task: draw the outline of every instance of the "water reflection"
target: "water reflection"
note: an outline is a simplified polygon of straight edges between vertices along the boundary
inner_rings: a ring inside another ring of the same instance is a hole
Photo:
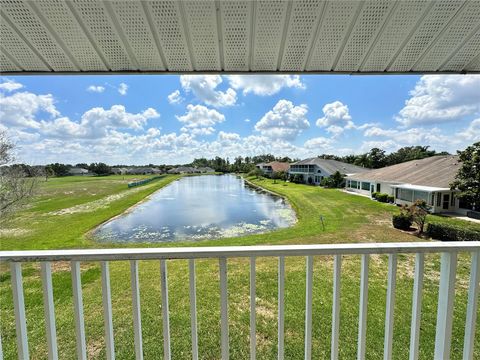
[[[184,177],[155,193],[150,199],[136,207],[131,211],[101,226],[94,232],[94,236],[98,241],[113,242],[163,242],[189,240],[197,240],[239,236],[270,231],[274,229],[291,226],[296,220],[294,212],[288,204],[282,199],[246,186],[243,180],[232,175],[225,175],[219,176],[209,175],[205,176]]]

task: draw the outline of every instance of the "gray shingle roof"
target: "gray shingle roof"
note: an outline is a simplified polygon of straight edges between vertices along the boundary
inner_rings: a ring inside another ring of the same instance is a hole
[[[445,188],[449,188],[451,183],[454,179],[461,165],[458,156],[454,155],[446,156],[435,156],[419,160],[414,160],[370,171],[367,173],[353,175],[348,177],[356,180],[375,181],[379,181],[397,183],[404,183],[434,187]]]
[[[316,157],[314,158],[310,158],[296,162],[290,165],[317,165],[327,171],[327,172],[332,174],[338,171],[343,174],[352,174],[363,173],[369,171],[370,169],[330,159],[324,159]]]

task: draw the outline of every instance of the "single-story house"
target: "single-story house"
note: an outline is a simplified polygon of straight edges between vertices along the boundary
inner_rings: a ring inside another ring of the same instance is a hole
[[[454,181],[456,175],[461,165],[458,156],[450,155],[440,155],[418,160],[414,160],[370,171],[366,173],[355,174],[347,177],[346,190],[370,196],[375,192],[385,193],[394,197],[395,204],[400,205],[405,204],[409,205],[418,200],[425,200],[433,213],[448,212],[455,212],[466,213],[466,209],[462,210],[462,205],[455,195],[456,190],[450,190],[450,183]]]
[[[114,174],[118,175],[122,175],[127,174],[128,170],[127,168],[111,168],[111,172]]]
[[[216,171],[210,167],[201,167],[196,169],[201,173],[211,173]]]
[[[155,174],[159,174],[162,172],[158,169],[147,167],[133,167],[127,169],[126,174],[133,175],[144,175]]]
[[[274,172],[282,172],[280,171],[288,172],[290,165],[290,164],[285,162],[273,161],[274,162],[256,164],[256,167],[261,170],[262,170],[265,175],[270,175]]]
[[[289,171],[288,170],[289,176],[299,174],[303,177],[303,181],[308,184],[320,185],[323,178],[330,176],[338,171],[343,175],[349,175],[368,172],[370,169],[330,159],[325,159],[316,157],[314,158],[310,158],[290,164]]]
[[[196,168],[192,167],[185,166],[181,166],[179,167],[170,169],[168,172],[170,174],[183,174],[200,173],[200,170]]]
[[[90,172],[86,169],[77,167],[73,167],[68,170],[68,174],[71,175],[79,176],[80,175],[86,175]]]

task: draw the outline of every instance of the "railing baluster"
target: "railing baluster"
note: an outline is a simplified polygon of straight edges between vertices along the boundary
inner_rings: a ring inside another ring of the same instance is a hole
[[[311,360],[312,340],[312,296],[313,274],[313,256],[306,256],[306,294],[305,317],[305,354],[304,356],[305,360]]]
[[[410,343],[409,360],[418,360],[418,356],[420,328],[421,313],[422,303],[423,281],[424,275],[424,253],[417,253],[416,256],[415,270],[413,290],[412,309],[411,330]]]
[[[170,337],[169,314],[168,291],[167,266],[165,260],[160,260],[160,270],[161,286],[162,308],[163,333],[164,351],[164,359],[170,360],[171,356],[170,349]]]
[[[196,298],[196,292],[195,269],[195,260],[190,258],[189,263],[189,279],[190,301],[191,328],[192,352],[192,360],[198,360],[198,342],[197,321]]]
[[[71,269],[73,289],[74,311],[75,316],[76,336],[76,340],[77,358],[83,360],[87,360],[86,352],[86,348],[85,329],[84,325],[83,304],[82,291],[81,276],[80,261],[71,261]]]
[[[331,360],[337,360],[338,356],[339,342],[339,336],[340,314],[340,304],[341,282],[341,267],[342,255],[335,255],[334,260],[334,269],[333,296],[332,319],[332,329],[331,352]]]
[[[250,360],[256,360],[256,258],[251,256],[250,261]]]
[[[106,261],[101,261],[101,268],[102,290],[102,298],[104,318],[105,334],[106,354],[106,358],[110,360],[115,359],[114,343],[113,328],[113,321],[111,299],[110,277],[109,272],[109,263]]]
[[[365,359],[366,343],[367,317],[368,293],[368,278],[369,254],[363,254],[361,262],[361,273],[360,296],[359,319],[358,342],[358,346],[357,359],[361,360]]]
[[[392,357],[392,350],[393,332],[394,316],[395,298],[396,284],[397,262],[397,254],[389,254],[388,285],[387,293],[386,312],[385,325],[384,348],[384,360],[390,360]]]
[[[19,360],[29,360],[28,338],[27,335],[26,322],[24,298],[22,275],[21,263],[16,262],[12,262],[10,266],[14,307],[16,327],[17,346],[18,356]]]
[[[41,272],[43,293],[45,321],[46,327],[46,332],[48,351],[48,356],[49,360],[54,360],[58,359],[57,342],[56,332],[55,317],[53,295],[52,275],[51,270],[51,266],[50,262],[41,262]]]
[[[441,256],[440,283],[438,298],[437,321],[436,327],[435,348],[434,359],[438,360],[449,359],[450,357],[450,353],[452,329],[452,321],[455,287],[455,283],[457,259],[457,254],[454,252],[444,253]]]
[[[284,291],[285,284],[284,286],[285,274],[285,260],[284,256],[280,256],[278,260],[278,360],[284,360]]]
[[[219,261],[220,283],[221,307],[221,356],[222,360],[227,360],[229,357],[229,339],[228,316],[228,303],[227,280],[227,262],[226,258],[220,258]]]
[[[139,279],[138,274],[138,260],[131,260],[130,263],[132,298],[133,321],[134,325],[134,338],[135,352],[136,360],[142,360],[143,358],[142,328],[141,322],[140,299]]]
[[[467,309],[463,355],[463,360],[472,360],[474,353],[475,331],[475,327],[477,315],[477,304],[479,293],[480,271],[480,251],[472,252],[471,268],[468,301]]]

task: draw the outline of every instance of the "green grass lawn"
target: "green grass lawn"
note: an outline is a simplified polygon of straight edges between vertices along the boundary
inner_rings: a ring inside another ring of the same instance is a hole
[[[91,177],[73,177],[52,179],[42,185],[39,195],[30,207],[17,214],[15,219],[0,234],[0,249],[5,250],[112,247],[116,245],[96,243],[88,237],[89,230],[126,209],[179,177],[167,176],[142,187],[127,189],[126,183],[142,176],[112,176],[103,178]],[[251,245],[258,244],[303,244],[362,242],[419,241],[417,237],[391,228],[391,215],[399,210],[395,207],[336,190],[287,183],[250,179],[261,186],[285,196],[297,212],[298,221],[295,226],[268,233],[235,238],[172,244],[167,246]],[[218,260],[198,260],[197,265],[197,291],[199,350],[202,359],[218,359],[220,355],[220,322]],[[258,258],[257,263],[257,356],[260,360],[276,358],[277,330],[277,259]],[[228,261],[230,353],[232,359],[244,359],[249,357],[249,264],[247,259],[233,259]],[[304,358],[305,259],[301,257],[286,258],[285,307],[286,359]],[[191,357],[188,279],[188,262],[179,260],[168,261],[172,359],[182,359]],[[140,285],[145,359],[158,358],[163,350],[160,286],[158,261],[140,261]],[[332,294],[332,256],[315,256],[313,303],[313,358],[326,358],[330,357],[330,345]],[[116,354],[118,359],[132,359],[134,355],[129,262],[113,262],[110,269]],[[342,265],[340,359],[355,359],[358,322],[360,256],[345,256]],[[383,343],[387,278],[387,257],[371,255],[370,270],[367,344],[367,359],[382,359]],[[105,358],[103,328],[100,269],[98,263],[82,263],[82,277],[88,358]],[[52,269],[60,359],[75,359],[75,340],[71,281],[68,263],[56,263]],[[393,353],[395,359],[406,359],[408,354],[414,255],[400,255],[398,261]],[[23,267],[25,297],[31,357],[35,359],[47,358],[39,264],[27,264]],[[420,343],[420,359],[433,358],[439,270],[439,255],[427,255]],[[8,267],[3,263],[0,267],[0,328],[5,359],[15,358],[16,354],[13,308]],[[467,254],[459,256],[453,331],[452,359],[461,359],[470,262]],[[458,220],[431,216],[431,221],[449,222],[475,227]],[[477,335],[475,345],[476,357],[480,357],[480,341]],[[325,231],[319,220],[324,217]]]

